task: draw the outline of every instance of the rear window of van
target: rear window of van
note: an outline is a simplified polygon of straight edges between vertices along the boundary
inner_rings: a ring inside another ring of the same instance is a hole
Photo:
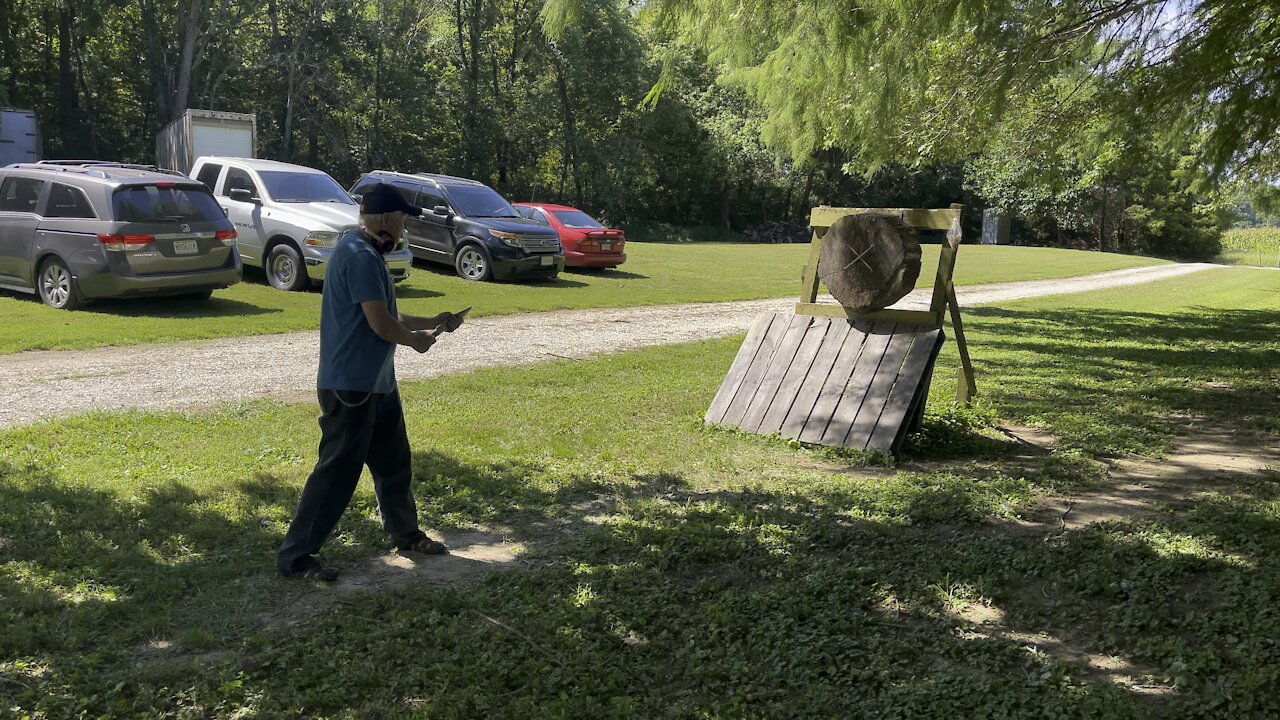
[[[202,185],[167,185],[137,185],[123,187],[115,191],[112,197],[113,214],[117,222],[172,224],[222,221],[226,216],[207,188]]]

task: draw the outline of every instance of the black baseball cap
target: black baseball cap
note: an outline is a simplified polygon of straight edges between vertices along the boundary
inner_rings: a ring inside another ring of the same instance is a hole
[[[423,212],[422,208],[412,205],[406,201],[399,191],[386,183],[378,183],[363,193],[360,203],[361,213],[373,215],[399,211],[411,216],[421,216]]]

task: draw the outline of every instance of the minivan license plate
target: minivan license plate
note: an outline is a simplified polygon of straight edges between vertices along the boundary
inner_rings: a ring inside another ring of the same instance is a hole
[[[541,259],[541,265],[545,266],[549,266],[554,264],[554,258],[551,256],[543,256]]]
[[[194,240],[174,240],[173,247],[175,254],[184,255],[196,254],[198,251],[198,241]]]

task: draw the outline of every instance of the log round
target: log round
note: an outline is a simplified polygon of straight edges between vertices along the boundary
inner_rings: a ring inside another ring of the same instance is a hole
[[[831,294],[843,305],[856,311],[867,312],[885,308],[898,301],[914,288],[921,269],[921,248],[916,230],[896,217],[867,213],[842,217],[830,226],[822,242],[818,270],[819,276]]]

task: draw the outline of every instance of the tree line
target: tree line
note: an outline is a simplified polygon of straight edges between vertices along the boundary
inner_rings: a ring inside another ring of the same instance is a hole
[[[798,4],[785,0],[651,0],[647,9],[669,36],[718,60],[723,76],[747,90],[765,111],[764,138],[793,157],[802,157],[816,147],[840,147],[854,156],[853,172],[891,163],[963,162],[966,186],[990,204],[1014,212],[1024,234],[1043,241],[1184,257],[1209,257],[1217,252],[1220,229],[1231,220],[1232,199],[1243,189],[1264,212],[1280,206],[1280,23],[1274,2],[1259,0],[832,0]],[[570,17],[590,0],[548,0],[556,17]]]
[[[1277,165],[1276,97],[1275,29],[1262,4],[1158,2],[934,3],[915,0],[792,4],[778,0],[203,0],[0,0],[0,102],[39,111],[47,156],[154,162],[154,135],[189,106],[257,114],[261,156],[321,167],[345,183],[367,168],[441,172],[484,180],[514,200],[556,200],[579,206],[617,223],[650,221],[743,228],[774,220],[803,217],[814,204],[997,207],[1013,215],[1023,241],[1187,257],[1210,257],[1242,184],[1265,191]],[[1163,32],[1178,20],[1191,29]]]
[[[370,168],[454,173],[488,182],[514,200],[555,199],[585,207],[614,219],[742,226],[799,212],[818,192],[811,178],[778,161],[758,137],[759,111],[742,90],[717,84],[710,64],[692,59],[678,67],[676,89],[653,104],[643,101],[662,73],[661,46],[632,6],[601,1],[580,13],[575,27],[553,40],[543,29],[540,0],[0,0],[0,103],[37,109],[43,123],[46,156],[154,162],[154,137],[188,106],[257,114],[261,156],[321,167],[344,183]]]

